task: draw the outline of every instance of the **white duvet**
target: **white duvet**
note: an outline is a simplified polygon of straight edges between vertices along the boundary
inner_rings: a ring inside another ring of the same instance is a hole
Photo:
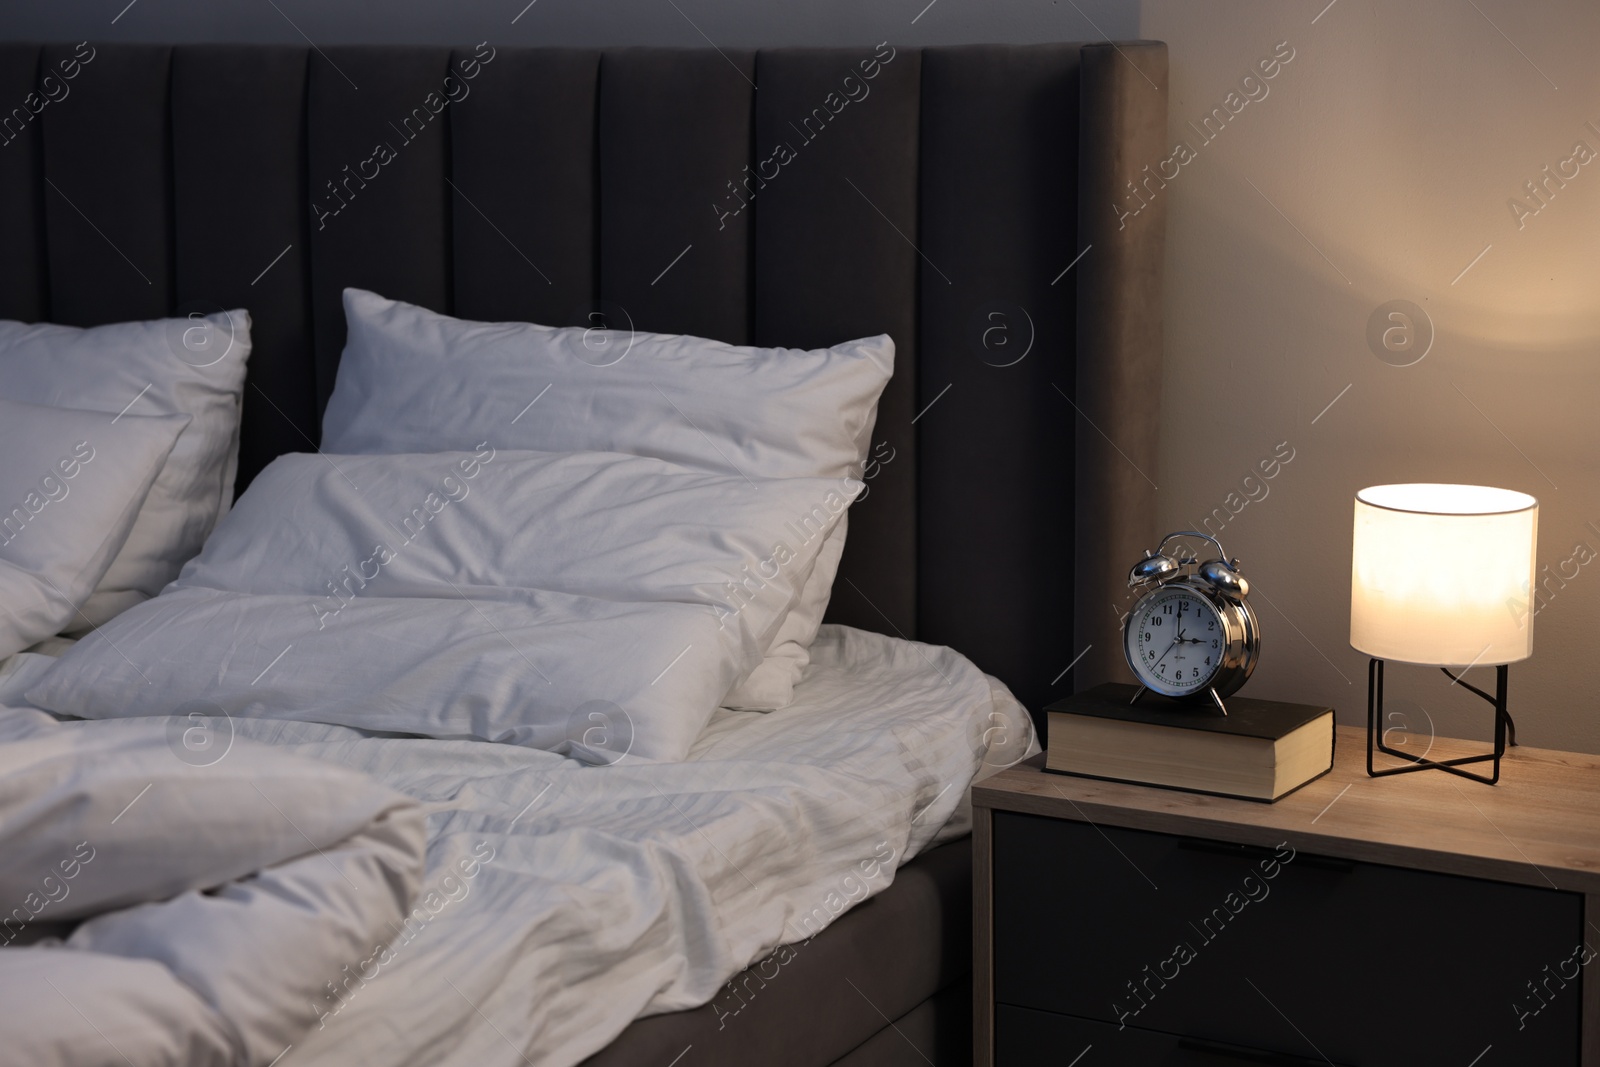
[[[317,978],[288,984],[320,991],[309,1005],[275,1005],[283,1013],[313,1011],[311,1028],[280,1050],[252,1048],[240,1062],[287,1067],[398,1067],[455,1063],[547,1067],[575,1064],[607,1044],[636,1017],[692,1007],[712,1000],[726,980],[780,945],[803,940],[891,882],[896,868],[931,845],[966,832],[966,787],[981,772],[1020,759],[1030,745],[1025,713],[1000,686],[952,651],[837,627],[824,627],[792,706],[776,713],[719,712],[684,762],[656,763],[628,756],[609,766],[588,766],[549,752],[480,742],[376,737],[343,727],[262,719],[234,721],[236,736],[362,772],[421,803],[428,819],[427,873],[415,906],[402,923],[337,962],[307,962]],[[69,737],[76,744],[166,730],[166,719],[58,723],[40,711],[0,711],[0,738]],[[16,703],[42,661],[21,657],[0,681],[0,702]],[[201,1035],[220,1024],[197,1005],[180,1023]],[[118,1001],[102,1009],[137,1019],[141,1005]],[[0,1000],[11,996],[16,977],[0,968]],[[82,995],[98,1010],[99,987],[89,985]],[[122,1063],[110,1055],[72,1063]]]
[[[218,1067],[269,1062],[319,1020],[312,1005],[323,973],[332,973],[404,919],[424,874],[425,825],[418,803],[352,771],[242,742],[228,748],[225,760],[195,766],[177,758],[159,722],[144,721],[109,730],[44,729],[0,746],[0,902],[0,1064],[34,1067],[90,1067],[94,1065]]]

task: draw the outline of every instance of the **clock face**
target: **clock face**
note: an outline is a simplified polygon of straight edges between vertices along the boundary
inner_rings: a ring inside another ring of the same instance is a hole
[[[1155,591],[1140,601],[1128,621],[1125,636],[1127,657],[1141,683],[1162,695],[1175,696],[1204,692],[1221,667],[1227,643],[1227,630],[1217,610],[1206,598],[1191,590],[1171,586]]]

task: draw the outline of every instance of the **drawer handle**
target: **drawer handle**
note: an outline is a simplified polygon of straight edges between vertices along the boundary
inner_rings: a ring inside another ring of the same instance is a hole
[[[1236,858],[1269,859],[1276,858],[1278,852],[1271,847],[1223,842],[1200,838],[1185,838],[1178,839],[1178,848],[1187,851],[1200,852]],[[1355,868],[1355,862],[1350,860],[1297,852],[1285,865],[1309,867],[1341,873],[1351,873]]]
[[[1290,1054],[1261,1050],[1203,1039],[1185,1037],[1180,1039],[1178,1046],[1180,1050],[1199,1052],[1214,1056],[1223,1057],[1237,1063],[1259,1064],[1271,1067],[1327,1067],[1328,1061],[1320,1059],[1313,1059]]]

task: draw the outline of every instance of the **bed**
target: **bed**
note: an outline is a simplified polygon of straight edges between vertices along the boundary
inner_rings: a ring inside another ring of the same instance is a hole
[[[636,818],[703,841],[703,823],[726,817],[757,838],[779,824],[740,812],[767,779],[739,778],[739,763],[796,767],[784,810],[845,789],[839,767],[938,750],[935,733],[965,736],[993,675],[1030,709],[1113,671],[1122,598],[1111,562],[1135,558],[1153,526],[1164,198],[1150,165],[1165,155],[1165,47],[1155,42],[1121,44],[737,51],[633,49],[154,47],[0,44],[0,99],[23,99],[74,56],[82,66],[70,93],[7,129],[0,170],[0,318],[88,325],[250,308],[253,328],[238,455],[240,491],[278,455],[314,450],[346,338],[342,291],[353,286],[462,318],[688,334],[739,344],[813,347],[884,332],[897,344],[895,372],[882,398],[817,661],[805,693],[831,728],[719,712],[692,754],[732,775],[718,802],[691,818],[673,802],[706,791],[667,768],[611,769],[606,793],[551,793],[488,786],[526,754],[466,741],[434,741],[425,761],[392,754],[415,743],[308,724],[245,723],[242,737],[387,773],[403,792],[441,800],[474,784],[480,798],[460,810],[473,831],[518,815],[513,800],[537,794],[573,824],[636,790]],[[909,818],[886,865],[914,857],[784,958],[753,925],[706,957],[722,970],[675,986],[689,1001],[617,1029],[614,1010],[548,1037],[517,1000],[536,982],[492,922],[469,938],[487,964],[451,974],[452,949],[424,942],[411,972],[449,974],[450,1023],[373,993],[296,1054],[309,1062],[491,1062],[857,1065],[964,1062],[970,1050],[970,879],[959,794],[939,791],[959,770],[899,760]],[[780,902],[761,898],[760,850],[719,923],[807,911],[793,902],[828,895],[845,852],[818,836]],[[915,693],[935,667],[968,688],[966,715],[941,715],[938,692]],[[645,1004],[656,991],[645,972],[620,998]],[[515,892],[477,895],[515,920]],[[911,707],[930,736],[896,738]],[[144,724],[80,723],[72,731],[148,729]],[[404,1009],[432,1041],[384,1018]],[[15,738],[55,725],[15,720]],[[454,847],[431,841],[429,867]]]

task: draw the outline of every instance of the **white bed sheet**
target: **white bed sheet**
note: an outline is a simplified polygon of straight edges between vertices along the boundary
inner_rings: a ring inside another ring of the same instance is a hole
[[[321,1024],[280,1059],[278,1067],[408,1067],[449,1062],[566,1067],[604,1047],[635,1018],[710,1002],[727,979],[782,944],[803,940],[891,882],[894,869],[927,848],[967,832],[969,782],[1035,751],[1026,713],[1003,687],[951,650],[830,625],[822,629],[793,705],[776,713],[720,711],[684,763],[657,763],[631,758],[596,768],[538,750],[477,742],[367,736],[346,727],[274,720],[236,721],[237,735],[367,772],[383,783],[423,801],[429,813],[428,873],[418,907],[388,946],[384,966],[353,959],[348,970],[328,975]],[[0,709],[0,740],[44,730],[149,729],[138,720],[63,722],[33,709]],[[0,667],[0,703],[14,704],[48,660],[23,654]],[[484,860],[474,878],[445,893],[435,879],[469,854]]]

